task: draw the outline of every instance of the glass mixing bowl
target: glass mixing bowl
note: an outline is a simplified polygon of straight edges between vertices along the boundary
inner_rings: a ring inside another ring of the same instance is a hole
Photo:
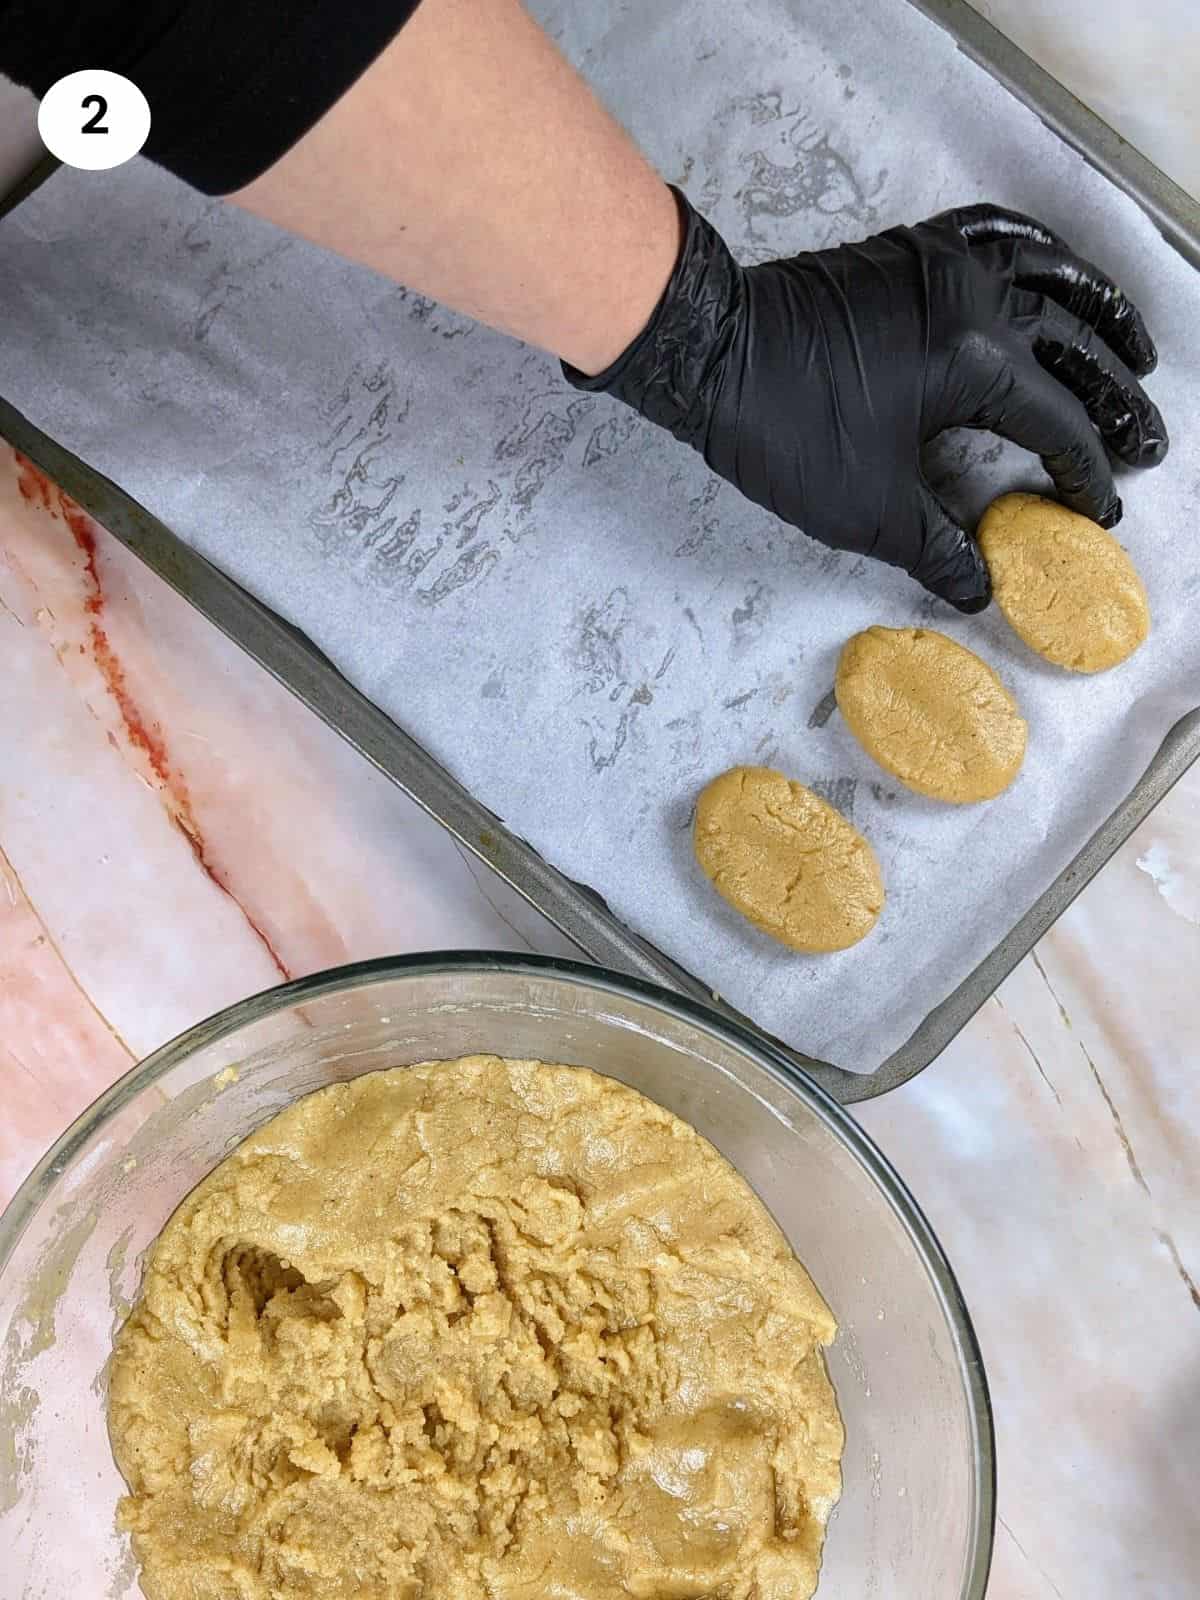
[[[162,1048],[122,1078],[67,1131],[29,1177],[0,1221],[0,1590],[3,1600],[137,1599],[132,1557],[112,1521],[122,1483],[111,1459],[105,1421],[106,1364],[111,1338],[137,1292],[142,1255],[187,1192],[249,1132],[306,1091],[378,1068],[481,1051],[585,1065],[629,1084],[696,1126],[743,1173],[772,1212],[827,1299],[841,1328],[828,1360],[845,1424],[844,1493],[830,1526],[818,1596],[838,1600],[981,1600],[986,1585],[994,1518],[993,1434],[984,1374],[965,1307],[938,1242],[899,1178],[845,1111],[796,1070],[729,1022],[680,997],[593,967],[536,958],[466,954],[410,957],[351,966],[296,982],[233,1006]]]

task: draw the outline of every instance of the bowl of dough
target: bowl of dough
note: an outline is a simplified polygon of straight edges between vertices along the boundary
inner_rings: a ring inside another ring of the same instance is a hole
[[[693,1002],[595,967],[530,957],[467,954],[399,958],[322,973],[235,1005],[156,1052],[102,1095],[33,1170],[0,1222],[0,1600],[83,1594],[149,1600],[431,1600],[804,1599],[981,1600],[986,1584],[994,1520],[993,1431],[980,1355],[951,1269],[904,1184],[847,1113],[767,1046]]]

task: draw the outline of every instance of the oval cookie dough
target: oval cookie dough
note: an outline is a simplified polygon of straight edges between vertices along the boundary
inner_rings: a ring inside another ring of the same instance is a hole
[[[113,1451],[131,1492],[120,1507],[151,1600],[486,1600],[554,1595],[620,1600],[639,1595],[810,1596],[815,1586],[825,1523],[839,1492],[843,1429],[821,1351],[837,1331],[828,1308],[772,1218],[741,1176],[693,1128],[630,1088],[581,1068],[477,1056],[369,1074],[304,1097],[254,1133],[181,1204],[152,1249],[139,1302],[117,1338],[109,1380]]]
[[[1028,646],[1054,664],[1081,673],[1101,672],[1125,660],[1146,638],[1151,624],[1146,592],[1130,558],[1112,534],[1095,523],[1051,500],[1016,492],[999,497],[985,512],[977,532],[980,547],[991,574],[995,599],[1010,624]]]
[[[797,952],[824,952],[845,949],[863,939],[875,925],[885,900],[879,865],[869,843],[841,814],[806,787],[769,768],[738,766],[708,783],[697,803],[693,844],[699,864],[725,899],[754,925]]]
[[[871,757],[906,786],[920,794],[948,802],[969,803],[993,798],[1007,788],[1022,766],[1028,730],[1014,700],[991,667],[971,651],[941,633],[929,629],[872,627],[852,637],[842,649],[835,681],[836,702],[848,726]]]

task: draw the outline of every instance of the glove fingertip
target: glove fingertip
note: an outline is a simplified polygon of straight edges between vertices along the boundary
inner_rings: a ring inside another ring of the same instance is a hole
[[[964,596],[958,599],[946,597],[952,605],[963,614],[972,615],[978,614],[987,608],[991,602],[992,596],[990,582],[986,592],[972,596]]]
[[[926,485],[922,484],[919,494],[920,515],[923,532],[921,556],[909,572],[929,591],[964,613],[971,614],[983,610],[990,602],[992,590],[989,570],[977,545],[952,518]]]
[[[1108,508],[1096,519],[1099,525],[1106,529],[1111,529],[1118,525],[1123,516],[1123,503],[1119,496],[1115,496]]]
[[[985,609],[991,601],[992,589],[990,573],[977,547],[965,534],[960,532],[955,548],[949,558],[941,562],[935,571],[919,572],[915,574],[927,590],[965,614],[975,614]]]
[[[1170,442],[1165,423],[1157,407],[1151,404],[1149,416],[1143,420],[1132,464],[1141,467],[1153,467],[1161,464],[1169,452]]]

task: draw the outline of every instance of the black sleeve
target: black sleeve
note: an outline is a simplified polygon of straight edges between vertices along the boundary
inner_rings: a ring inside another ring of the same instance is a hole
[[[6,0],[0,0],[0,71],[40,96],[61,76],[87,67],[118,71],[137,84],[149,101],[152,123],[144,153],[203,192],[222,195],[241,188],[265,171],[316,123],[385,48],[414,10],[419,0]]]

